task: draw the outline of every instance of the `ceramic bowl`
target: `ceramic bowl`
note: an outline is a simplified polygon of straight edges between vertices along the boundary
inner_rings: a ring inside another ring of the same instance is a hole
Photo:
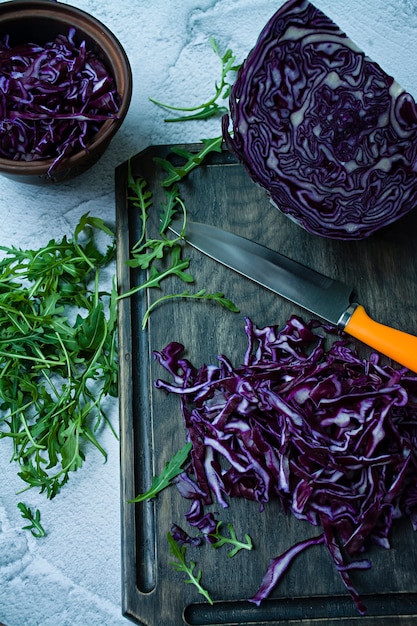
[[[117,118],[106,120],[84,149],[67,155],[53,171],[49,172],[54,159],[44,159],[28,161],[0,158],[0,174],[28,183],[59,182],[77,176],[93,166],[103,154],[124,120],[130,104],[132,91],[132,76],[130,64],[126,54],[119,41],[107,27],[93,16],[75,7],[51,0],[12,0],[0,4],[0,39],[9,34],[11,46],[21,43],[36,43],[43,45],[59,35],[68,35],[70,28],[74,27],[76,32],[74,40],[77,45],[84,40],[87,48],[100,58],[115,81],[116,88],[121,100]]]

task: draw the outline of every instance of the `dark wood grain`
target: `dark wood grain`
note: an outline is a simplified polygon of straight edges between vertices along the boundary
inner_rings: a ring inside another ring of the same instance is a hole
[[[238,534],[251,533],[256,549],[251,552],[241,551],[233,560],[207,546],[187,553],[203,569],[203,582],[215,600],[214,607],[204,603],[193,585],[183,584],[182,575],[172,569],[166,536],[172,522],[183,524],[187,505],[174,488],[165,490],[153,502],[133,505],[127,501],[148,487],[153,474],[158,473],[184,442],[185,435],[177,399],[153,389],[153,380],[165,375],[152,357],[152,351],[161,349],[174,340],[185,344],[187,357],[198,367],[203,363],[215,363],[220,352],[241,364],[246,346],[243,317],[250,316],[257,325],[282,324],[294,313],[307,317],[305,312],[191,249],[191,271],[196,280],[194,288],[224,292],[241,310],[235,315],[210,302],[171,301],[155,309],[145,332],[140,329],[149,294],[143,294],[120,301],[119,318],[121,451],[121,498],[123,581],[123,613],[133,621],[149,626],[180,626],[239,625],[267,626],[284,624],[349,626],[358,623],[366,625],[407,626],[417,623],[416,538],[405,520],[395,526],[392,550],[372,549],[369,554],[373,562],[373,570],[356,574],[355,581],[368,607],[368,616],[360,619],[336,572],[326,551],[318,546],[299,556],[269,601],[258,607],[246,601],[257,589],[270,559],[300,540],[318,533],[318,529],[283,514],[277,503],[271,503],[261,515],[255,502],[237,501],[220,513],[223,521],[232,521]],[[181,188],[190,218],[215,224],[262,243],[331,276],[354,284],[359,300],[374,318],[417,335],[416,301],[417,297],[417,216],[415,212],[363,242],[329,241],[309,234],[272,207],[264,191],[253,184],[231,155],[226,152],[214,155],[186,179]],[[120,293],[144,279],[124,264],[140,230],[139,216],[127,199],[127,162],[116,170],[117,212],[118,280]],[[157,210],[164,193],[160,184],[164,173],[155,166],[153,157],[170,155],[169,145],[148,149],[131,160],[132,175],[146,178]],[[182,292],[184,285],[173,282],[163,288]],[[369,349],[358,346],[365,355]]]

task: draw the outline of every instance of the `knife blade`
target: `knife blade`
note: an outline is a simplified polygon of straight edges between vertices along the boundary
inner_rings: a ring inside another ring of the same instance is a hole
[[[185,234],[181,234],[183,229],[183,222],[175,219],[170,226],[171,230],[195,248],[216,261],[303,308],[343,330],[352,336],[411,370],[417,373],[417,337],[375,321],[367,313],[362,305],[354,301],[352,288],[337,280],[330,278],[271,249],[241,236],[208,224],[187,221]]]

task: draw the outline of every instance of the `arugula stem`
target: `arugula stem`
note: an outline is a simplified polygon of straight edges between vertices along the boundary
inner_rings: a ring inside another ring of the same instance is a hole
[[[34,448],[41,449],[45,449],[45,446],[36,443],[36,442],[32,436],[30,431],[25,417],[23,411],[21,411],[20,414],[20,418],[21,422],[29,440],[32,444]]]
[[[228,112],[227,106],[220,106],[217,102],[221,97],[224,101],[228,98],[231,88],[231,84],[227,82],[227,77],[230,72],[237,72],[240,66],[236,62],[236,58],[229,49],[221,56],[218,45],[212,36],[210,40],[211,47],[220,60],[221,64],[221,75],[220,82],[215,84],[214,95],[207,101],[195,106],[189,107],[172,106],[161,102],[153,98],[148,99],[158,106],[168,110],[187,113],[191,113],[191,115],[186,115],[171,119],[165,119],[165,122],[180,122],[204,119]]]
[[[24,405],[16,407],[16,409],[14,411],[9,413],[7,417],[9,418],[13,418],[15,416],[19,415],[21,411],[25,411],[27,409],[31,407],[32,403],[31,401]],[[5,433],[0,433],[0,437],[5,436]]]
[[[167,294],[157,299],[149,306],[144,315],[142,321],[142,330],[144,330],[151,313],[154,309],[166,300],[181,299],[189,299],[212,300],[222,305],[229,310],[233,312],[239,312],[239,309],[228,299],[221,293],[207,293],[205,289],[202,289],[195,293],[191,293],[187,290],[176,294]]]
[[[10,352],[5,352],[0,350],[0,355],[9,359],[12,358],[21,360],[25,360],[32,361],[44,365],[56,366],[61,365],[66,365],[66,361],[55,360],[37,357],[33,357],[29,355],[23,354],[18,354]]]
[[[84,261],[90,268],[92,271],[95,267],[95,266],[94,262],[89,259],[89,258],[84,252],[82,248],[79,244],[78,242],[78,238],[77,229],[74,234],[74,246],[78,252],[80,256]]]
[[[94,293],[94,299],[93,306],[94,308],[98,306],[99,300],[99,273],[97,268],[96,267],[95,274]]]
[[[154,98],[150,97],[149,100],[154,104],[161,107],[172,111],[191,112],[199,111],[201,109],[205,109],[212,106],[220,95],[223,87],[221,89],[217,89],[215,95],[211,99],[204,103],[190,107],[186,107],[174,106],[163,103]],[[224,108],[225,112],[227,110],[225,106]],[[174,121],[172,120],[165,120],[168,121]]]

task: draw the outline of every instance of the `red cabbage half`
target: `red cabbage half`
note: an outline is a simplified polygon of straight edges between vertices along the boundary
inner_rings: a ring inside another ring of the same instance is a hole
[[[113,78],[97,55],[87,49],[84,41],[79,45],[75,44],[75,28],[70,28],[68,36],[60,35],[54,40],[43,45],[29,43],[10,46],[7,35],[0,44],[0,156],[7,159],[29,161],[54,158],[51,170],[56,168],[63,158],[84,149],[106,120],[117,117],[120,101]]]
[[[227,115],[223,121],[223,133],[229,148],[241,161],[254,181],[266,189],[273,204],[307,230],[315,234],[335,239],[362,239],[398,219],[417,205],[417,109],[413,97],[371,60],[325,15],[306,0],[289,0],[268,22],[240,70],[230,96],[231,132]]]
[[[206,534],[212,533],[217,524],[207,506],[213,503],[228,508],[230,498],[245,498],[259,503],[261,513],[272,499],[281,502],[284,511],[321,529],[321,534],[300,541],[272,559],[258,590],[250,599],[257,604],[269,595],[298,553],[313,545],[322,544],[328,549],[337,570],[360,612],[364,614],[365,608],[351,580],[350,570],[370,568],[370,560],[359,558],[370,543],[390,548],[390,532],[395,519],[407,517],[417,531],[417,377],[406,370],[380,364],[376,353],[367,360],[359,358],[354,348],[339,336],[328,349],[326,343],[336,330],[314,321],[305,322],[294,315],[281,330],[274,326],[258,328],[248,318],[245,328],[248,344],[243,364],[235,367],[225,355],[218,356],[219,364],[196,368],[183,355],[184,345],[174,342],[153,355],[172,376],[172,382],[156,380],[156,387],[179,395],[188,438],[192,443],[192,461],[177,483],[181,495],[192,502],[186,517],[191,526]],[[177,529],[176,536],[184,542],[184,534]]]

